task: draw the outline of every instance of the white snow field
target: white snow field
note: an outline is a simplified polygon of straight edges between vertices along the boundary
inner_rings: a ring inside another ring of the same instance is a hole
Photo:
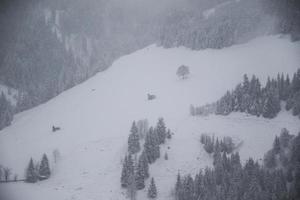
[[[239,150],[243,161],[250,157],[260,160],[266,151],[271,148],[275,136],[284,127],[288,128],[292,134],[297,134],[300,129],[299,119],[284,110],[276,118],[271,120],[235,113],[225,117],[212,115],[207,117],[189,117],[189,104],[200,105],[214,101],[221,97],[227,89],[233,89],[242,79],[243,73],[256,74],[261,80],[265,81],[268,75],[275,76],[280,72],[292,74],[300,67],[300,43],[291,43],[287,37],[269,36],[255,39],[246,44],[238,45],[220,50],[208,50],[194,51],[184,48],[176,48],[166,49],[153,45],[119,59],[107,70],[96,75],[87,81],[61,94],[55,98],[44,104],[16,115],[13,124],[0,132],[0,163],[4,166],[9,167],[22,179],[31,156],[36,161],[40,160],[43,153],[47,153],[50,160],[52,175],[50,179],[33,184],[20,182],[14,183],[0,184],[1,200],[117,200],[126,199],[125,191],[120,186],[121,162],[127,150],[127,138],[133,120],[148,118],[151,125],[154,125],[159,117],[164,117],[166,124],[175,134],[171,140],[161,147],[161,158],[150,166],[150,176],[154,176],[158,190],[158,200],[165,200],[172,199],[171,193],[178,171],[184,174],[190,172],[194,175],[199,169],[212,165],[212,158],[203,149],[199,141],[201,133],[213,133],[217,136],[230,135],[236,140],[243,143]],[[181,80],[176,75],[176,69],[183,64],[189,66],[191,74],[187,80]],[[55,148],[59,150],[61,157],[58,162],[54,163],[52,153]],[[145,189],[138,192],[138,200],[146,199],[146,190],[149,184],[149,179]],[[147,93],[155,94],[157,98],[152,101],[147,101]],[[51,129],[52,125],[60,126],[61,130],[53,133]],[[163,155],[168,152],[169,160],[164,160]]]

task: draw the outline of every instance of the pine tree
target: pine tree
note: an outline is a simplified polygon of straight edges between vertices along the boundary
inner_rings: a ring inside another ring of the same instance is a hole
[[[144,155],[141,155],[138,161],[138,165],[137,165],[135,181],[136,181],[136,188],[137,190],[141,190],[141,189],[145,188],[145,181],[146,175],[145,162],[143,157],[142,156]]]
[[[276,136],[273,144],[273,149],[275,154],[281,153],[280,152],[281,147],[279,138]]]
[[[131,134],[129,135],[128,142],[128,151],[130,154],[134,154],[140,151],[140,147],[139,138],[138,130],[136,125],[134,121],[131,128]]]
[[[179,173],[178,172],[177,179],[175,187],[175,199],[178,200],[182,200],[183,194],[183,188],[181,180],[181,177]]]
[[[154,178],[151,178],[151,182],[148,190],[148,198],[153,199],[155,199],[157,196],[157,191],[155,183]]]
[[[123,164],[121,176],[121,185],[124,189],[125,188],[128,186],[128,180],[129,176],[128,171],[128,158],[126,155],[123,163]]]
[[[270,88],[265,91],[264,103],[262,113],[263,117],[270,118],[274,118],[280,110],[280,102],[278,94],[278,91],[273,87],[275,86],[270,86]]]
[[[166,132],[166,128],[163,118],[159,118],[158,122],[157,123],[156,129],[158,137],[159,143],[160,144],[161,144],[165,143],[166,135],[167,137]]]
[[[128,181],[129,183],[127,188],[127,192],[130,199],[131,200],[135,200],[136,198],[136,194],[137,190],[136,185],[136,178],[134,173],[133,173],[129,175]]]
[[[38,178],[34,165],[33,160],[31,157],[27,170],[26,171],[26,182],[33,183],[37,182]]]
[[[143,151],[140,157],[140,160],[142,160],[143,166],[144,171],[145,179],[149,178],[149,164],[147,159],[147,155],[146,155],[145,151]]]
[[[132,175],[134,175],[134,164],[132,158],[133,157],[129,154],[130,155],[126,156],[125,157],[123,164],[121,176],[121,186],[124,188],[128,187],[130,183],[130,180],[129,180]]]
[[[150,164],[154,162],[155,162],[156,159],[160,157],[160,149],[159,147],[157,135],[152,127],[151,127],[148,132],[146,136],[145,142],[144,144],[144,148],[146,155],[147,159],[149,163]]]
[[[51,173],[49,165],[49,162],[46,154],[44,154],[42,158],[41,165],[40,163],[39,170],[39,178],[40,180],[47,179],[50,177]]]

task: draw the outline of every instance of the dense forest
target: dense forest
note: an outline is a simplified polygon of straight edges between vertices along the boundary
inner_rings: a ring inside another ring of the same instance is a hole
[[[287,130],[283,129],[282,133],[274,141],[273,148],[266,154],[264,163],[262,164],[250,158],[242,165],[238,152],[228,154],[217,149],[214,154],[214,168],[207,168],[203,171],[201,170],[194,178],[190,175],[184,175],[178,174],[173,196],[177,200],[223,200],[260,200],[271,199],[275,200],[300,199],[300,133],[296,137],[289,134]]]

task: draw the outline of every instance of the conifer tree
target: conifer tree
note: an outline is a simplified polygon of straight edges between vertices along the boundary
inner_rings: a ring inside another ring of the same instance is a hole
[[[47,179],[50,177],[51,173],[49,165],[49,162],[46,154],[44,154],[42,158],[41,165],[40,163],[39,170],[39,178],[40,180]]]
[[[148,132],[146,136],[145,142],[144,144],[144,148],[148,162],[149,164],[153,163],[156,159],[160,157],[160,150],[159,145],[157,141],[157,135],[152,127],[151,127]]]
[[[145,151],[143,151],[139,159],[142,161],[143,165],[143,167],[145,179],[149,178],[149,164],[147,159],[147,155],[146,155]]]
[[[125,158],[123,164],[121,176],[121,186],[124,188],[128,187],[130,183],[129,180],[132,175],[134,175],[134,165],[131,154],[127,155],[129,156],[125,156]]]
[[[121,176],[121,185],[124,189],[125,188],[128,186],[128,180],[129,176],[128,171],[128,158],[126,155],[124,160],[123,163],[123,164]]]
[[[166,132],[166,128],[163,118],[159,118],[158,122],[157,123],[156,129],[158,137],[159,143],[160,144],[161,144],[165,143],[166,135],[167,137]]]
[[[179,173],[177,175],[177,179],[175,187],[175,199],[177,200],[181,200],[183,196],[183,190],[182,186],[181,177]]]
[[[157,196],[157,191],[154,179],[152,176],[151,181],[148,191],[148,198],[153,199],[155,199]]]
[[[130,154],[134,154],[140,151],[140,147],[139,138],[138,130],[136,125],[134,121],[131,128],[131,134],[129,135],[128,142],[128,151]]]
[[[146,176],[145,172],[146,174],[145,164],[143,159],[141,155],[138,161],[138,165],[137,166],[135,179],[136,183],[136,189],[139,190],[140,190],[145,188],[145,180]]]
[[[33,183],[37,182],[38,178],[36,171],[34,166],[33,159],[31,158],[28,166],[26,172],[26,182]]]

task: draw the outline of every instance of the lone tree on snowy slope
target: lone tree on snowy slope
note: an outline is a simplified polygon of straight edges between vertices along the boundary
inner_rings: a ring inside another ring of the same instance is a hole
[[[186,77],[190,74],[189,67],[184,65],[181,65],[177,70],[176,75],[177,73],[177,76],[183,79],[188,78]]]

